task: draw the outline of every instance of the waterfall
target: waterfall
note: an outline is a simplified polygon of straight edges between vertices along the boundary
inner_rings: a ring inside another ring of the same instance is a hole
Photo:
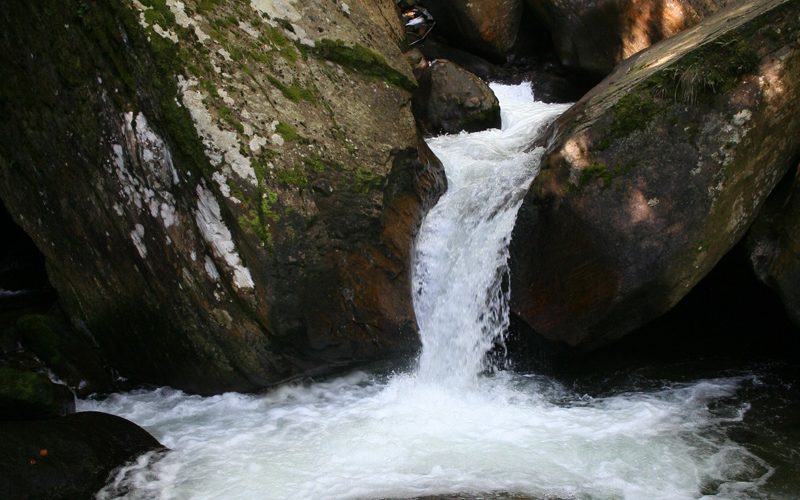
[[[415,247],[413,273],[414,301],[423,347],[416,370],[388,375],[357,372],[325,382],[286,385],[261,395],[231,393],[205,398],[166,388],[116,394],[104,400],[81,400],[78,409],[106,411],[128,418],[150,430],[170,451],[145,454],[115,473],[97,498],[166,499],[392,499],[454,494],[458,498],[586,498],[675,499],[714,496],[725,498],[759,498],[774,468],[725,434],[726,426],[740,425],[750,405],[738,393],[760,390],[758,377],[747,373],[687,382],[669,382],[659,379],[613,388],[601,384],[593,396],[570,388],[547,376],[501,370],[487,374],[486,354],[503,336],[508,325],[508,240],[524,193],[536,174],[542,150],[525,151],[539,129],[567,107],[533,102],[530,86],[492,86],[502,105],[502,129],[432,138],[429,145],[444,163],[450,188],[424,220]]]
[[[492,84],[492,88],[501,104],[502,127],[477,133],[439,136],[428,141],[430,147],[443,163],[448,181],[448,190],[425,218],[417,239],[414,260],[414,301],[423,347],[419,362],[419,378],[424,381],[471,382],[485,369],[486,354],[495,342],[501,339],[508,325],[508,244],[516,216],[527,188],[538,172],[542,149],[526,151],[540,128],[568,108],[563,104],[546,104],[533,101],[531,87],[528,83],[517,86]]]

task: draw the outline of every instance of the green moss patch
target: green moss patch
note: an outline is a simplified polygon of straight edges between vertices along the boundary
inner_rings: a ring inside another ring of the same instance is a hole
[[[319,57],[336,63],[363,75],[381,80],[410,92],[416,88],[416,84],[403,74],[390,66],[383,56],[359,44],[349,45],[341,40],[322,39],[317,41],[312,53]]]
[[[284,122],[279,122],[276,127],[276,131],[285,141],[289,142],[301,140],[302,136],[290,125]]]
[[[267,75],[268,81],[274,86],[281,91],[284,97],[294,102],[305,101],[312,103],[317,101],[316,95],[310,90],[295,84],[286,85],[276,78],[271,75]]]
[[[649,92],[635,91],[622,97],[612,108],[613,116],[611,124],[603,136],[597,143],[597,149],[604,150],[608,148],[612,142],[620,138],[625,137],[638,130],[644,130],[649,122],[660,112],[664,110],[666,106],[664,102]]]
[[[619,166],[610,167],[600,162],[596,161],[591,163],[588,167],[582,169],[580,178],[578,182],[578,188],[582,188],[598,180],[601,181],[603,188],[608,188],[612,183],[614,179],[628,173],[633,169],[633,165]]]

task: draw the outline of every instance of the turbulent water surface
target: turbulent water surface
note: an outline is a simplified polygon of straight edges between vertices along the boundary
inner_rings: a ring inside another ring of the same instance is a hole
[[[84,400],[79,407],[116,413],[149,429],[171,451],[147,454],[117,473],[99,497],[162,498],[273,498],[277,499],[402,498],[453,493],[480,495],[499,493],[535,498],[698,498],[706,495],[726,498],[761,497],[776,468],[728,432],[742,422],[751,406],[743,393],[757,391],[762,379],[750,371],[684,382],[657,379],[613,389],[602,387],[589,394],[544,376],[491,369],[484,356],[493,344],[501,344],[508,323],[507,244],[521,198],[535,174],[542,151],[524,151],[539,129],[566,108],[534,102],[528,85],[494,87],[503,107],[503,129],[434,138],[429,143],[445,165],[450,188],[423,223],[417,242],[414,271],[415,305],[424,346],[417,366],[407,372],[379,375],[360,372],[325,382],[283,387],[263,395],[228,394],[204,398],[165,388],[114,395],[102,401]]]

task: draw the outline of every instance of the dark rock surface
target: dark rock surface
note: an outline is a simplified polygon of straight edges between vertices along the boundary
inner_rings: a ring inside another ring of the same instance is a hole
[[[435,135],[444,133],[475,132],[491,128],[499,128],[501,123],[499,102],[489,86],[480,78],[448,60],[441,59],[432,62],[427,69],[419,75],[419,90],[415,93],[412,103],[415,117],[420,127],[426,134]]]
[[[541,173],[534,182],[521,208],[511,243],[512,311],[543,337],[585,349],[598,347],[626,334],[672,308],[745,233],[771,191],[800,153],[800,113],[796,110],[800,91],[800,3],[775,0],[758,2],[722,12],[626,61],[609,77],[557,120],[543,141],[547,146]]]
[[[8,500],[25,499],[90,499],[106,482],[110,472],[143,453],[161,448],[160,443],[142,428],[120,417],[98,412],[80,412],[61,418],[16,422],[3,422],[0,428],[0,497]]]
[[[753,268],[759,278],[773,289],[780,297],[789,316],[797,326],[800,326],[800,166],[790,172],[780,188],[772,195],[760,212],[747,237],[746,242]]]
[[[432,37],[417,46],[413,52],[422,54],[427,61],[446,59],[462,67],[485,81],[493,81],[510,84],[518,84],[524,81],[530,81],[537,100],[550,103],[555,102],[575,102],[597,83],[598,79],[568,70],[553,60],[546,59],[526,58],[512,64],[497,65],[479,56],[448,44],[438,37]],[[416,57],[412,65],[418,62]]]
[[[92,335],[111,364],[132,381],[170,385],[197,393],[260,389],[293,377],[325,371],[363,361],[415,352],[419,345],[408,277],[410,244],[422,216],[445,187],[439,163],[419,147],[410,106],[413,77],[397,46],[404,35],[392,0],[380,0],[331,9],[329,2],[261,3],[259,11],[248,2],[26,2],[10,4],[0,10],[0,61],[5,73],[0,85],[0,197],[15,221],[29,234],[46,259],[49,277],[73,326]]]
[[[67,415],[75,411],[75,398],[72,392],[65,386],[51,382],[46,375],[32,371],[8,366],[0,366],[0,420],[15,420],[43,418]]]
[[[512,51],[516,42],[524,7],[523,0],[472,0],[467,2],[456,0],[426,0],[424,4],[436,20],[436,30],[455,43],[463,43],[474,52],[497,62],[503,62]]]
[[[528,4],[550,32],[554,47],[562,63],[568,67],[577,68],[601,75],[607,75],[621,61],[659,41],[696,24],[706,16],[727,5],[744,2],[740,0],[688,0],[674,1],[652,0],[527,0]]]

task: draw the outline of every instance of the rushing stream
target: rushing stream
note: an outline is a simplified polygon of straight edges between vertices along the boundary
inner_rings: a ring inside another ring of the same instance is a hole
[[[540,128],[567,107],[534,102],[529,86],[493,86],[503,108],[503,129],[434,138],[428,143],[445,165],[449,190],[425,219],[417,241],[414,270],[414,301],[424,347],[417,366],[406,373],[377,374],[360,372],[312,385],[288,385],[262,395],[227,394],[205,398],[166,388],[113,395],[103,401],[82,401],[79,407],[113,413],[135,421],[153,433],[171,451],[147,454],[118,472],[99,497],[157,498],[358,499],[405,498],[443,494],[494,495],[504,498],[590,498],[673,499],[712,496],[723,498],[762,498],[776,467],[727,432],[744,420],[752,404],[741,393],[756,391],[763,382],[757,373],[745,371],[687,381],[654,380],[615,389],[606,386],[590,394],[545,376],[488,367],[485,355],[493,345],[501,345],[508,322],[507,243],[522,196],[535,175],[541,151],[523,151]]]

